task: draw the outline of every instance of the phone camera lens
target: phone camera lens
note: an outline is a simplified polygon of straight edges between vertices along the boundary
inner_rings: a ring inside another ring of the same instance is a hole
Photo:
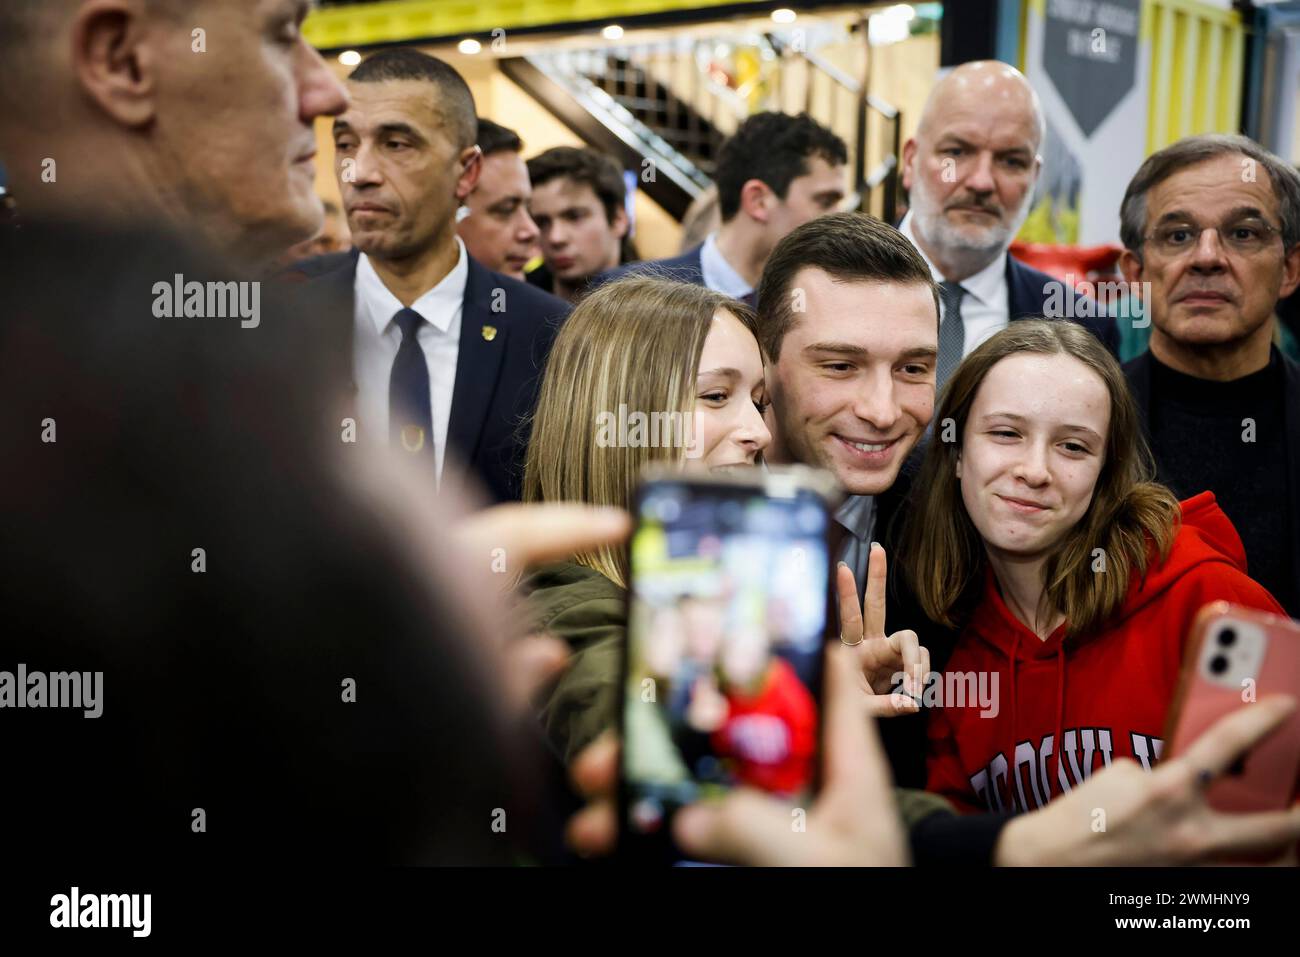
[[[1210,661],[1210,668],[1212,672],[1217,675],[1223,674],[1229,668],[1229,661],[1225,656],[1217,655]]]
[[[1218,643],[1223,647],[1230,647],[1234,644],[1237,637],[1235,631],[1231,628],[1225,628],[1218,634]]]

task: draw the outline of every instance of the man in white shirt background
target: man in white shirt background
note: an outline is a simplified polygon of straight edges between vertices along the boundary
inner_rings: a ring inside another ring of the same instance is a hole
[[[755,293],[763,268],[771,252],[784,236],[807,221],[840,208],[845,198],[847,147],[840,137],[808,116],[766,112],[750,115],[720,149],[715,171],[721,226],[698,245],[678,257],[629,265],[606,274],[600,282],[630,273],[649,272],[700,285],[754,305]]]

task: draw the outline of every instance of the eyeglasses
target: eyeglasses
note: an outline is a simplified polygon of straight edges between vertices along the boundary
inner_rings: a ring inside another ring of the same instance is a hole
[[[1203,232],[1208,229],[1215,231],[1221,245],[1234,252],[1244,256],[1256,254],[1268,245],[1272,237],[1282,230],[1255,217],[1243,217],[1223,222],[1217,226],[1203,226],[1194,222],[1172,222],[1162,224],[1143,238],[1161,255],[1168,257],[1177,257],[1196,247]]]

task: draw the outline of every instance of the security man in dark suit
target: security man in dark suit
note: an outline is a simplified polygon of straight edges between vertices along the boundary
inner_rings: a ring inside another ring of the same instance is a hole
[[[566,303],[525,283],[491,271],[471,259],[456,232],[457,207],[474,186],[481,168],[481,152],[475,144],[477,120],[471,92],[459,74],[444,62],[407,48],[382,51],[358,66],[348,78],[349,108],[334,121],[336,174],[356,249],[293,267],[317,291],[328,290],[350,302],[352,375],[355,388],[355,420],[359,442],[387,442],[424,457],[440,483],[448,461],[476,475],[493,501],[517,499],[529,417],[543,365],[559,323],[570,310]]]

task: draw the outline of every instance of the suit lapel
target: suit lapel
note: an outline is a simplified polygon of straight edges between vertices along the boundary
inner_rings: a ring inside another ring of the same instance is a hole
[[[1027,302],[1016,260],[1007,252],[1006,257],[1007,261],[1005,275],[1008,294],[1008,303],[1009,321],[1017,321],[1027,315],[1041,313],[1042,305],[1041,301],[1036,304]]]
[[[702,269],[702,243],[689,253],[688,267],[692,273],[691,282],[698,285],[704,285],[704,279]]]
[[[506,311],[492,312],[494,290],[490,272],[470,258],[462,314],[459,347],[448,433],[448,445],[453,447],[466,463],[472,461],[480,439],[503,363],[509,331],[509,306],[505,289],[500,292]]]
[[[341,319],[344,324],[343,334],[347,345],[346,354],[349,358],[347,372],[347,378],[350,388],[350,398],[354,407],[357,388],[352,357],[354,353],[355,321],[356,306],[355,281],[360,252],[355,246],[346,261],[333,271],[322,276],[320,282],[326,293],[334,301],[346,303],[347,307]]]

